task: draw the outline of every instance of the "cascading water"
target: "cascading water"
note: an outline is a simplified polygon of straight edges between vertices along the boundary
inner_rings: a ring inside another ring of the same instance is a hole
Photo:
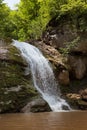
[[[67,104],[65,100],[60,98],[60,93],[58,89],[58,85],[56,84],[53,72],[48,62],[48,61],[37,48],[27,43],[23,42],[19,42],[15,40],[13,41],[13,45],[17,47],[21,52],[22,56],[25,58],[31,69],[32,74],[33,78],[34,85],[41,95],[42,95],[43,99],[47,101],[50,107],[53,111],[62,111],[63,109],[63,107],[66,107],[69,111],[70,109],[70,108],[68,104]]]

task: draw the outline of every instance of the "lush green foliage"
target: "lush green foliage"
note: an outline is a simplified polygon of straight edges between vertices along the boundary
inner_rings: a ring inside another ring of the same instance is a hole
[[[3,0],[0,0],[0,36],[1,38],[6,37],[10,37],[16,39],[25,40],[36,39],[41,37],[42,33],[50,19],[56,17],[57,20],[59,20],[63,18],[67,18],[71,20],[76,26],[80,31],[87,31],[87,0],[20,0],[17,10],[10,10],[8,6],[7,8],[7,5],[3,3]]]
[[[8,18],[9,12],[9,8],[4,4],[3,4],[2,0],[0,0],[0,37],[4,37],[6,33],[8,30],[8,25],[9,19]],[[7,35],[8,35],[8,34],[7,33]]]
[[[87,31],[87,7],[86,0],[68,0],[68,4],[65,4],[61,6],[59,17],[61,17],[65,15],[66,17],[67,15],[70,20],[71,18],[71,20],[76,26],[76,27],[82,31],[85,31],[83,30]]]
[[[27,39],[27,40],[30,39],[35,39],[40,38],[41,35],[46,25],[49,20],[48,4],[49,3],[48,0],[41,0],[43,1],[35,0],[25,0],[27,1],[21,0],[20,5],[19,3],[17,14],[16,16],[17,18],[15,22],[16,22],[18,18],[18,20],[20,23],[19,22],[18,33],[18,38],[22,40]]]

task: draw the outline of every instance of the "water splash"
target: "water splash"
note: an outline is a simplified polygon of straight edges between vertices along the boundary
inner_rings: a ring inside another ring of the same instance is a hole
[[[48,103],[50,107],[53,111],[62,111],[64,107],[69,110],[70,108],[68,104],[67,104],[65,100],[60,98],[60,91],[59,91],[57,83],[55,82],[55,78],[52,70],[47,59],[45,58],[39,50],[37,47],[36,49],[36,47],[24,42],[19,42],[15,40],[13,40],[13,45],[17,47],[21,52],[21,55],[25,58],[31,69],[31,71],[33,78],[34,85],[41,95],[42,95],[43,99],[45,99]]]

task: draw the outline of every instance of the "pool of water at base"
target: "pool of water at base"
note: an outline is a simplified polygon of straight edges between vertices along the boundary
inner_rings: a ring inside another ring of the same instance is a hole
[[[72,112],[55,112],[43,113],[27,114],[29,113],[23,114],[1,114],[0,117],[0,130],[87,130],[87,111],[74,111]]]

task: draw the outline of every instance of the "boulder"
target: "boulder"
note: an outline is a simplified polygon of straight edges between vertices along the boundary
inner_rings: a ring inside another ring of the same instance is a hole
[[[82,100],[78,100],[78,108],[81,110],[87,110],[87,102],[86,102]]]
[[[42,112],[46,112],[47,110],[47,112],[51,111],[50,107],[48,105],[42,98],[39,97],[37,98],[36,99],[31,101],[23,108],[22,108],[21,112],[26,113],[31,113]]]
[[[74,93],[69,93],[68,95],[67,93],[67,98],[74,100],[78,100],[82,98],[81,97],[80,94]]]
[[[76,93],[69,93],[71,94],[67,94],[68,101],[72,108],[75,109],[83,110],[87,110],[87,102],[82,100],[81,95]]]

